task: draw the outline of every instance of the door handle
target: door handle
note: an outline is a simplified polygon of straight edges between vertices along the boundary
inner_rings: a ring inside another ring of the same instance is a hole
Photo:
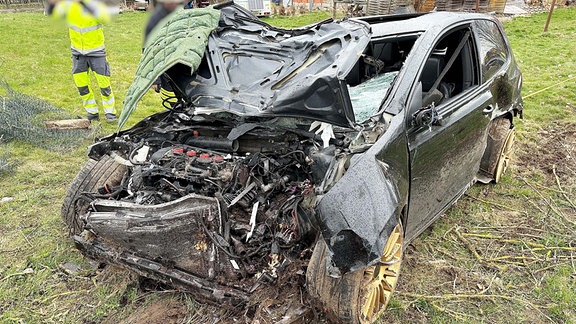
[[[489,105],[481,112],[485,115],[492,113],[493,109],[494,111],[494,106],[490,105]]]

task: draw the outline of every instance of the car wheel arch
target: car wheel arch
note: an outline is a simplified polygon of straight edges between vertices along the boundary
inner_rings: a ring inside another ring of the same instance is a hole
[[[329,318],[336,322],[359,323],[372,323],[383,313],[392,297],[396,287],[405,249],[403,228],[400,213],[394,219],[393,227],[388,236],[379,258],[380,262],[370,265],[358,270],[346,273],[336,278],[332,277],[329,272],[330,252],[328,246],[321,235],[319,236],[310,259],[306,273],[306,288],[309,294],[327,313]]]
[[[320,231],[331,250],[341,262],[335,261],[334,275],[354,271],[373,263],[377,262],[388,235],[392,231],[391,224],[396,223],[402,218],[401,214],[405,207],[407,200],[407,189],[405,185],[397,180],[398,176],[395,165],[389,165],[379,160],[374,156],[364,156],[357,159],[343,176],[320,200],[316,208],[316,213]],[[337,255],[339,250],[345,255],[351,255],[341,257]],[[350,243],[354,243],[357,248],[349,248]]]
[[[492,182],[499,182],[501,177],[509,162],[511,152],[515,136],[515,129],[513,121],[513,113],[510,110],[490,122],[488,129],[486,148],[481,161],[477,177],[478,181],[485,184]]]

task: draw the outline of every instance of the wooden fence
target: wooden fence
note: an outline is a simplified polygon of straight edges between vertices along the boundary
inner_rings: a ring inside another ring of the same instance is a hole
[[[0,0],[0,9],[8,9],[29,8],[33,7],[36,8],[43,8],[44,4],[43,0]]]

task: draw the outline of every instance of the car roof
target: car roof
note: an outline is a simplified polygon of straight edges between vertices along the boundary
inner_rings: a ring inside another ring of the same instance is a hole
[[[493,20],[494,18],[488,15],[475,13],[464,13],[446,12],[441,12],[416,13],[412,14],[399,14],[361,17],[352,19],[365,22],[369,24],[372,30],[372,37],[376,37],[399,34],[430,31],[434,30],[440,32],[456,23],[463,21],[468,21],[480,19],[488,19]]]

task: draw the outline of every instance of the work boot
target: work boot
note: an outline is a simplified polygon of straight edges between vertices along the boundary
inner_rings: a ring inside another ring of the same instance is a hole
[[[94,120],[99,120],[99,115],[98,113],[92,114],[93,113],[88,113],[87,116],[87,118],[90,122]]]
[[[105,116],[107,121],[110,122],[115,122],[117,119],[116,115],[112,113],[106,113]]]

